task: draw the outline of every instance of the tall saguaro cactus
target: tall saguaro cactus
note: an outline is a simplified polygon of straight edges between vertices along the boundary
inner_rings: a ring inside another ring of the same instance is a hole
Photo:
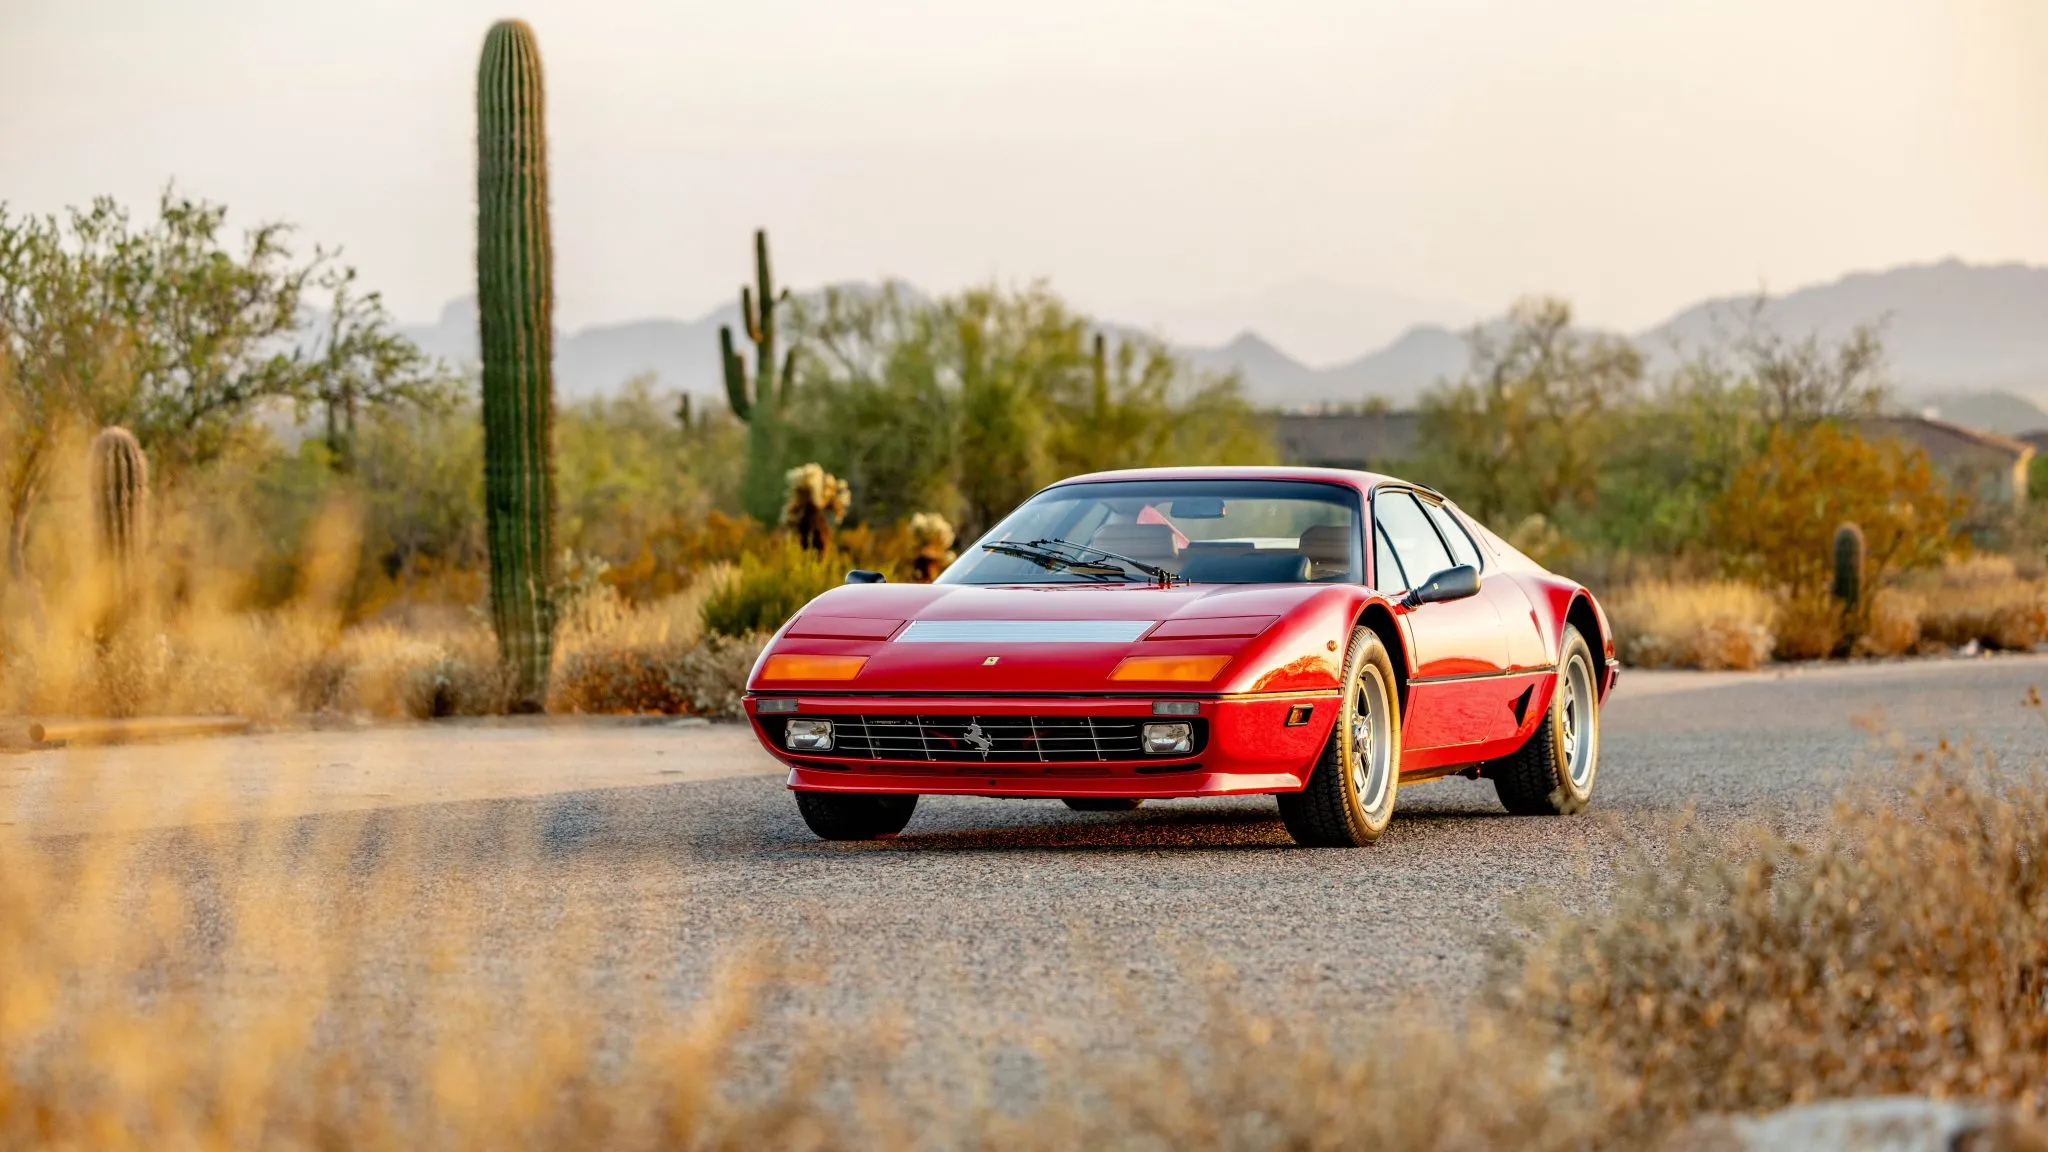
[[[782,501],[784,479],[780,464],[783,445],[782,405],[788,400],[797,349],[790,347],[782,361],[778,378],[776,356],[776,310],[788,298],[786,289],[778,293],[773,282],[765,230],[755,231],[755,288],[741,287],[741,319],[755,351],[755,368],[750,381],[745,361],[736,350],[730,325],[720,327],[720,350],[725,384],[733,415],[750,426],[743,497],[748,513],[765,522],[774,522]]]
[[[121,586],[116,592],[125,599],[140,565],[145,542],[150,484],[147,459],[137,439],[126,429],[117,426],[104,428],[91,443],[91,480],[95,535],[103,562]]]
[[[502,657],[514,675],[517,710],[538,711],[543,705],[551,655],[554,614],[551,599],[554,509],[551,249],[541,64],[533,31],[522,21],[506,20],[494,24],[485,38],[477,78],[477,275],[483,367],[482,383],[485,430],[485,498],[490,559],[492,617]]]

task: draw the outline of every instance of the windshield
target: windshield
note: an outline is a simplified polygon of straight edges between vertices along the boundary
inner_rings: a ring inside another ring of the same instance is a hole
[[[943,584],[1155,582],[1163,574],[1193,583],[1359,582],[1362,578],[1357,492],[1345,486],[1312,482],[1256,480],[1165,480],[1086,483],[1057,486],[1036,495],[994,527],[938,579]]]

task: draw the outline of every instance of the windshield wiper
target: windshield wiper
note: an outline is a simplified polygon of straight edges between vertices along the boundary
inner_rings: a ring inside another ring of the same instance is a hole
[[[1086,545],[1063,539],[1055,538],[1029,541],[1024,546],[1046,549],[1060,547],[1069,548],[1088,555],[1102,557],[1145,575],[1158,584],[1169,587],[1177,583],[1185,583],[1184,578],[1168,569],[1090,545]]]
[[[1049,569],[1072,572],[1079,575],[1128,580],[1129,574],[1122,568],[1113,564],[1095,563],[1069,556],[1033,543],[992,542],[981,545],[985,551],[1027,559]]]

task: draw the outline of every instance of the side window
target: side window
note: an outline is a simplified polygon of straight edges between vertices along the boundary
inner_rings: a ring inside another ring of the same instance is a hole
[[[1451,553],[1457,564],[1468,565],[1477,569],[1483,566],[1480,554],[1468,533],[1449,509],[1443,506],[1425,502],[1424,506],[1428,514],[1449,546]]]
[[[1420,504],[1408,493],[1388,491],[1377,494],[1373,500],[1375,518],[1398,557],[1411,585],[1420,584],[1438,573],[1455,566],[1450,554]]]
[[[1389,594],[1405,590],[1410,586],[1406,580],[1383,530],[1375,528],[1374,535],[1375,548],[1374,565],[1374,586],[1378,591]]]

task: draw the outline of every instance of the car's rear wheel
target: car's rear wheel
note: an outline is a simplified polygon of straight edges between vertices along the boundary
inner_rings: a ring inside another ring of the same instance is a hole
[[[1517,753],[1487,765],[1485,774],[1493,780],[1500,800],[1508,812],[1524,815],[1565,815],[1579,812],[1588,804],[1598,767],[1599,733],[1599,699],[1591,649],[1575,627],[1565,627],[1556,688],[1544,719]]]
[[[1099,797],[1068,797],[1061,801],[1072,810],[1086,812],[1125,812],[1135,810],[1143,804],[1143,798]]]
[[[1390,657],[1378,636],[1368,628],[1357,628],[1350,638],[1344,677],[1345,694],[1331,736],[1303,791],[1276,795],[1282,820],[1296,843],[1306,846],[1361,846],[1375,841],[1392,819],[1398,788],[1401,730],[1395,675]]]
[[[915,810],[919,797],[915,795],[885,795],[824,792],[800,790],[795,793],[799,811],[808,827],[822,839],[838,841],[873,839],[898,833],[907,825]]]

